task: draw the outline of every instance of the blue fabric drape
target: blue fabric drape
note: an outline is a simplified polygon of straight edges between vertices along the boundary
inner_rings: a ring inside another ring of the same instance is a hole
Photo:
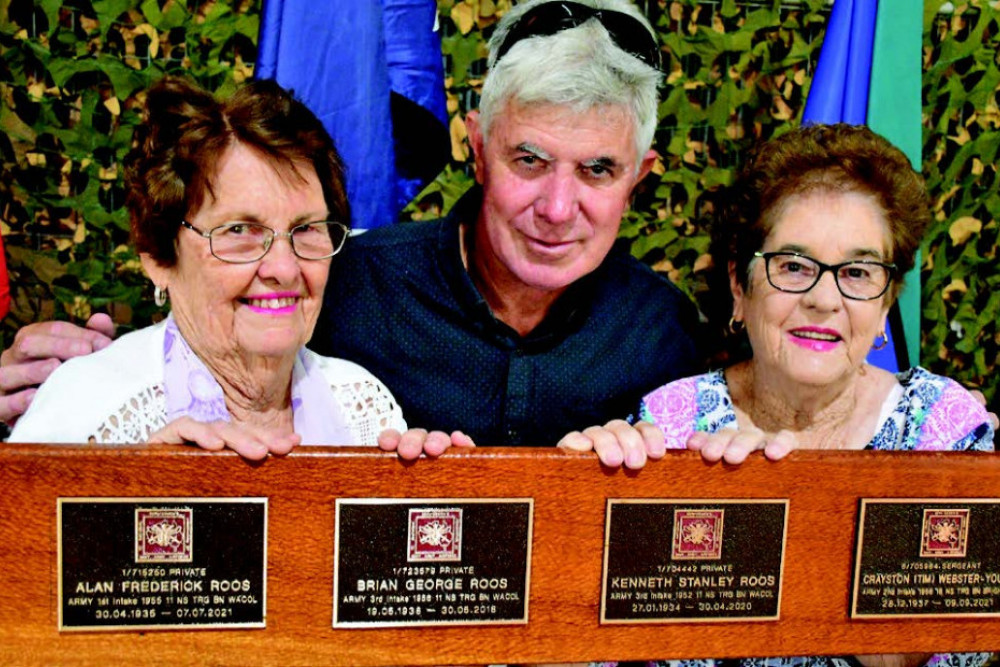
[[[356,228],[371,228],[395,222],[402,207],[441,167],[449,152],[440,37],[436,29],[436,6],[434,0],[388,0],[359,2],[355,0],[266,0],[263,4],[256,77],[270,78],[291,89],[319,117],[333,137],[347,167],[347,189]],[[414,161],[420,165],[414,177]]]
[[[819,59],[810,89],[802,119],[802,124],[843,122],[855,125],[866,125],[878,0],[837,0],[833,5]],[[891,372],[896,372],[908,365],[897,356],[902,354],[905,361],[905,345],[900,345],[898,351],[894,339],[902,334],[897,307],[895,305],[884,330],[889,341],[883,349],[870,351],[867,362]]]

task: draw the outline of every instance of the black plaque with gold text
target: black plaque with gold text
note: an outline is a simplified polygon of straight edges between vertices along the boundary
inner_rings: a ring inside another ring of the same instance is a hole
[[[265,627],[267,498],[60,498],[57,502],[59,597],[59,630],[138,630],[184,628],[260,628]]]
[[[1000,499],[861,499],[851,612],[853,618],[964,616],[1000,616]]]
[[[337,627],[412,626],[450,624],[520,624],[527,623],[533,505],[532,499],[368,499],[338,499],[336,506],[333,625]]]
[[[700,500],[609,499],[607,508],[605,557],[601,607],[601,623],[646,623],[742,620],[773,620],[779,618],[781,585],[788,505],[788,500]]]

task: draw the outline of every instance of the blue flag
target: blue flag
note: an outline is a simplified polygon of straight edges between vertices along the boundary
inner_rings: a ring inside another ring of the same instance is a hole
[[[874,50],[877,22],[881,32],[891,30],[885,16],[881,14],[878,0],[837,0],[833,6],[803,116],[802,124],[843,122],[855,125],[872,124],[869,115],[869,94],[873,61],[879,58]],[[869,363],[894,373],[910,366],[899,307],[897,303],[891,310],[885,328],[888,344],[881,350],[872,349],[868,356]],[[919,52],[913,64],[920,68]],[[919,87],[916,92],[919,105]],[[919,273],[916,278],[919,287]]]
[[[367,229],[397,221],[399,212],[442,168],[450,156],[450,139],[447,129],[440,36],[436,29],[437,10],[435,0],[265,0],[263,4],[256,77],[274,80],[289,89],[317,115],[332,136],[347,166],[347,191],[356,228]]]

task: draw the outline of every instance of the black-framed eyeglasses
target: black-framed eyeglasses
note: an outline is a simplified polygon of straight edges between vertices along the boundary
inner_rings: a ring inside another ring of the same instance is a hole
[[[794,293],[808,292],[818,283],[823,274],[828,271],[832,273],[838,290],[845,298],[865,301],[879,298],[886,292],[897,269],[896,265],[870,260],[855,260],[832,265],[826,264],[803,254],[792,252],[755,252],[754,257],[765,259],[765,268],[768,281],[772,287],[780,291]]]
[[[222,261],[230,263],[251,263],[259,260],[267,254],[276,237],[287,237],[295,255],[304,260],[322,260],[333,256],[341,250],[350,231],[343,223],[329,221],[317,221],[298,225],[286,232],[278,232],[262,224],[237,221],[226,223],[207,231],[202,231],[183,219],[181,224],[209,240],[211,254]]]
[[[657,70],[661,70],[661,52],[656,40],[639,20],[629,14],[609,9],[598,9],[572,1],[555,1],[541,4],[526,12],[511,28],[498,48],[495,62],[499,62],[515,43],[536,36],[548,36],[578,26],[595,17],[602,24],[618,47]]]

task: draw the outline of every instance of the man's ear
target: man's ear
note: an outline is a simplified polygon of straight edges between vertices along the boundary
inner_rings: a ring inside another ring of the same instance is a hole
[[[480,122],[481,121],[479,112],[474,110],[470,112],[466,115],[465,121],[468,139],[472,151],[474,156],[475,166],[475,176],[478,183],[483,184],[485,164],[485,156],[484,139]]]
[[[635,180],[635,184],[637,184],[643,180],[651,171],[658,157],[657,151],[651,149],[646,152],[641,161],[638,168]]]

